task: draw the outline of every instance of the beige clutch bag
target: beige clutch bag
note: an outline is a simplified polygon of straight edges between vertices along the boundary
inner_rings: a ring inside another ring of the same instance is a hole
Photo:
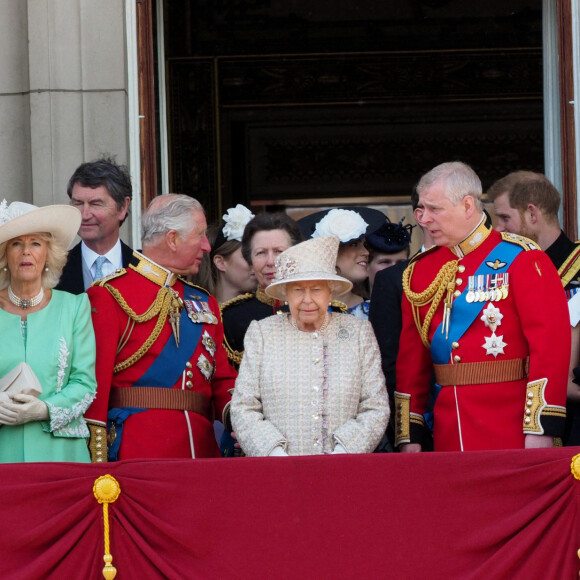
[[[27,363],[22,362],[11,370],[7,374],[0,378],[0,392],[12,395],[21,393],[36,396],[42,394],[42,387],[32,368]]]

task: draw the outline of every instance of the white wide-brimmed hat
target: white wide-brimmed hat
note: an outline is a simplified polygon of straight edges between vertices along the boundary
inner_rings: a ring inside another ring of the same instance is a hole
[[[63,248],[68,249],[78,232],[82,218],[80,211],[75,207],[67,205],[51,205],[43,207],[39,207],[23,202],[12,202],[9,206],[5,199],[0,204],[0,244],[20,236],[46,232],[52,234],[56,241],[61,244]]]
[[[276,272],[274,281],[264,290],[269,296],[279,300],[285,300],[287,284],[292,282],[325,280],[331,283],[332,293],[336,296],[346,293],[352,288],[352,283],[344,277],[339,276],[336,272],[336,261],[339,244],[339,238],[335,236],[324,236],[310,239],[289,248],[280,254],[276,260]]]

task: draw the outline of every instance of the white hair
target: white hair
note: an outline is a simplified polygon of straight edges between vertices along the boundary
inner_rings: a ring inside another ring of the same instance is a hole
[[[204,211],[202,205],[195,199],[189,196],[182,194],[166,194],[153,199],[142,216],[142,241],[143,245],[148,245],[152,240],[173,230],[177,231],[180,237],[185,237],[196,227],[191,215],[192,211]]]
[[[419,182],[416,187],[416,190],[419,195],[427,188],[437,183],[442,182],[445,186],[445,193],[448,199],[455,205],[468,195],[474,198],[477,209],[482,210],[483,206],[481,201],[482,191],[482,186],[481,181],[472,168],[463,162],[455,161],[440,164],[421,177]]]

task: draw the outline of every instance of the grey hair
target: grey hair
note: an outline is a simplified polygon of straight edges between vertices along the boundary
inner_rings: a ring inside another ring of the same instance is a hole
[[[483,209],[481,198],[482,194],[482,186],[481,181],[473,169],[463,162],[455,161],[440,164],[421,177],[416,189],[419,195],[427,188],[437,183],[442,182],[445,187],[445,193],[447,197],[453,205],[459,204],[461,200],[467,196],[473,197],[479,210]]]
[[[46,264],[41,276],[41,283],[43,288],[53,289],[58,283],[67,259],[68,252],[64,246],[63,246],[49,233],[40,232],[37,235],[47,243],[47,255]],[[0,244],[0,290],[8,287],[11,281],[11,274],[7,267],[7,260],[6,249],[11,240]]]
[[[177,231],[180,237],[186,236],[195,228],[195,224],[191,217],[191,212],[196,211],[200,211],[204,212],[202,205],[195,199],[187,195],[181,194],[166,194],[153,199],[142,216],[142,241],[143,245],[148,245],[152,240],[173,230]]]

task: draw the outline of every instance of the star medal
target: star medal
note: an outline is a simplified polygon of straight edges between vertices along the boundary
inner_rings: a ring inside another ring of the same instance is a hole
[[[483,311],[483,315],[479,318],[484,322],[485,326],[491,329],[495,333],[497,326],[501,325],[501,321],[503,317],[503,315],[497,307],[490,303]]]
[[[203,335],[202,336],[202,343],[211,356],[213,357],[215,356],[216,346],[215,342],[212,337],[211,337],[207,331],[204,331]]]
[[[498,354],[504,354],[504,347],[508,346],[503,340],[503,335],[497,337],[494,331],[490,337],[485,337],[485,342],[482,346],[486,351],[486,355],[493,355],[496,359]]]
[[[198,358],[197,366],[200,370],[203,375],[208,382],[211,381],[212,375],[213,377],[214,368],[208,359],[202,354]]]

